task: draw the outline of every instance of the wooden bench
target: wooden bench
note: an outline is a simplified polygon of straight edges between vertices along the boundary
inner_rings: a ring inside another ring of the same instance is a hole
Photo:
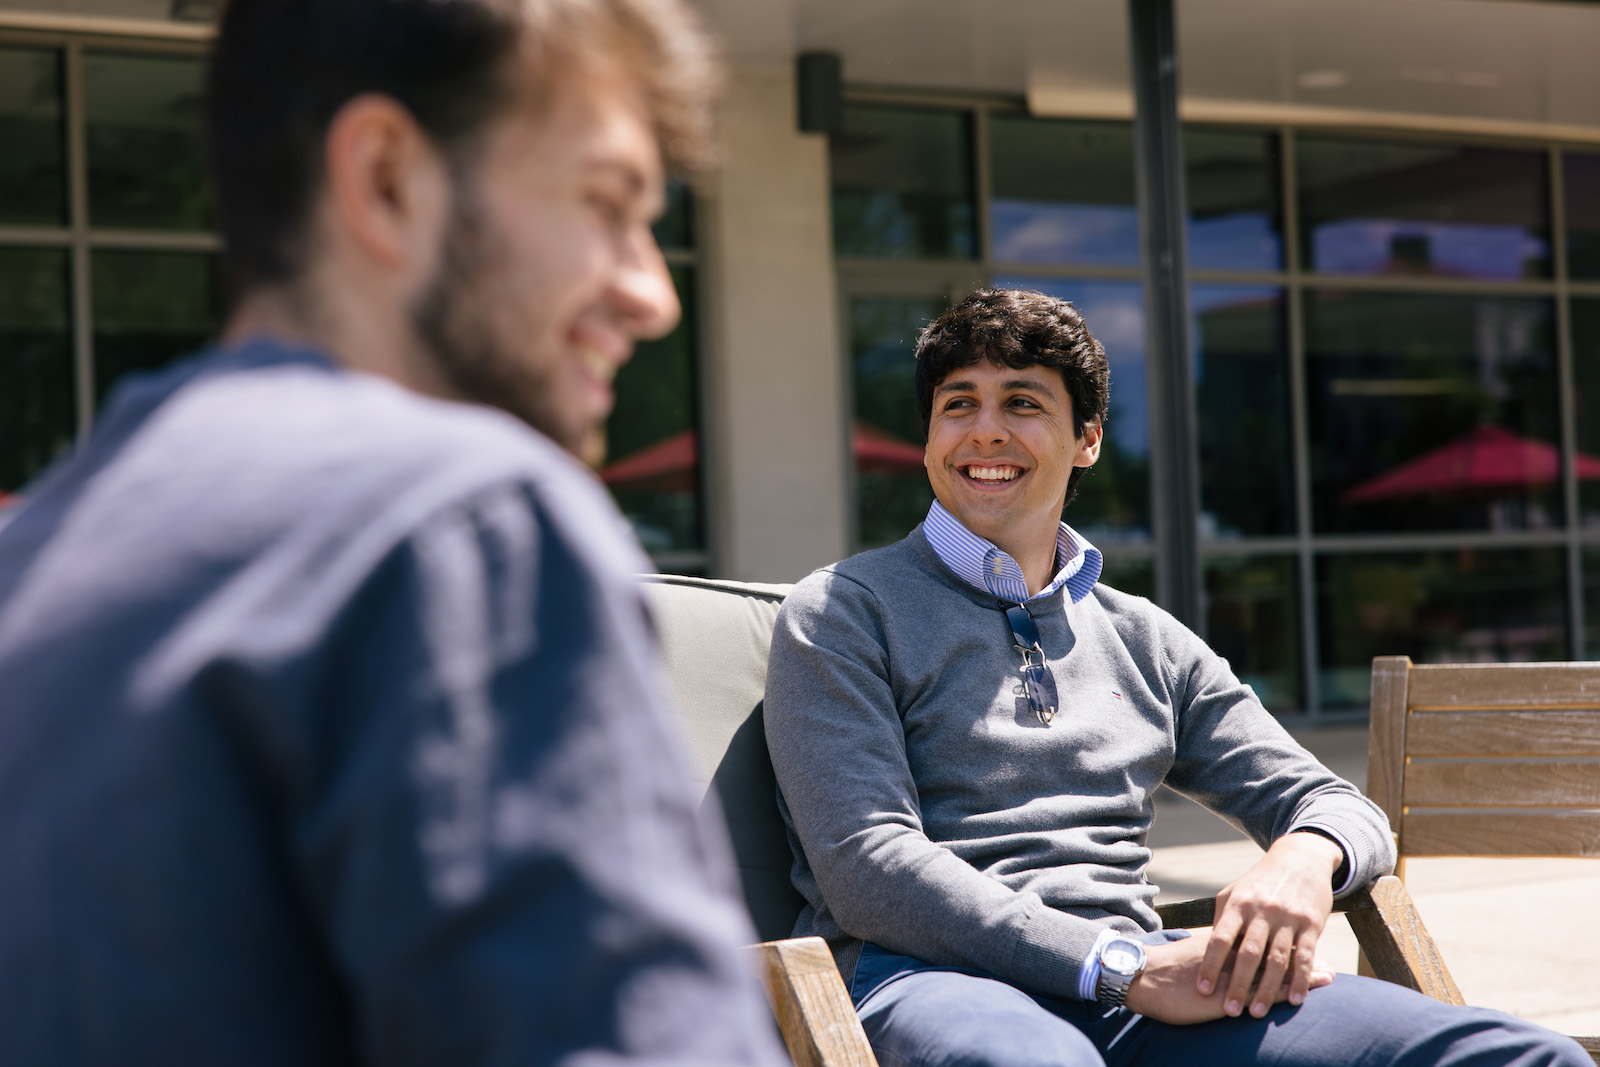
[[[1385,811],[1397,835],[1400,858],[1396,873],[1404,879],[1406,858],[1429,856],[1530,857],[1600,857],[1600,663],[1413,665],[1408,657],[1390,655],[1373,660],[1367,795]],[[1600,1037],[1578,1037],[1579,1041],[1600,1065]]]
[[[820,938],[788,939],[803,902],[790,883],[791,851],[776,802],[776,786],[765,743],[762,716],[768,650],[777,610],[790,587],[651,575],[644,587],[660,632],[668,682],[705,798],[727,822],[744,895],[762,943],[751,949],[790,1055],[799,1067],[875,1067],[876,1063],[829,951]],[[1460,999],[1403,885],[1391,876],[1340,903],[1377,975],[1443,999]],[[1161,906],[1158,910],[1168,927],[1205,926],[1213,920],[1213,899]]]

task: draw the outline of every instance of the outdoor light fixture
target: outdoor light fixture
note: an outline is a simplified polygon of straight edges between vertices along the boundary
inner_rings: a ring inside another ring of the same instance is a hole
[[[798,125],[801,132],[814,133],[832,133],[838,129],[842,118],[842,64],[840,56],[833,52],[814,51],[802,53],[797,57],[796,73],[798,116]]]

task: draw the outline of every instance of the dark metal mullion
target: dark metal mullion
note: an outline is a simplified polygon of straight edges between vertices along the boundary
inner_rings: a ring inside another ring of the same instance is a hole
[[[75,401],[79,442],[87,438],[93,423],[95,390],[86,147],[86,122],[83,47],[79,41],[69,41],[63,48],[64,86],[66,101],[69,208],[71,295],[71,318],[73,334]]]
[[[974,200],[974,228],[976,260],[985,285],[992,285],[994,276],[991,205],[992,197],[992,162],[990,156],[990,116],[988,107],[978,106],[968,111],[972,156],[971,174]]]
[[[1565,239],[1565,191],[1560,148],[1553,145],[1548,150],[1552,267],[1555,281],[1558,423],[1561,457],[1561,485],[1564,515],[1566,596],[1568,623],[1568,657],[1575,660],[1584,657],[1584,621],[1580,502],[1575,460],[1578,455],[1576,397],[1569,293],[1566,288],[1568,269]]]
[[[1182,131],[1178,115],[1178,61],[1173,0],[1129,0],[1128,11],[1136,115],[1134,125],[1136,174],[1145,284],[1151,473],[1152,526],[1156,541],[1156,587],[1160,604],[1197,633],[1205,633],[1198,541],[1199,477],[1193,386],[1188,343],[1185,236],[1187,211],[1182,150]]]
[[[1322,717],[1320,694],[1320,650],[1309,465],[1310,439],[1303,294],[1300,256],[1297,176],[1294,129],[1284,126],[1279,133],[1279,174],[1285,279],[1284,289],[1289,368],[1293,472],[1296,519],[1296,574],[1299,587],[1300,649],[1302,668],[1302,701],[1307,717],[1316,722]]]

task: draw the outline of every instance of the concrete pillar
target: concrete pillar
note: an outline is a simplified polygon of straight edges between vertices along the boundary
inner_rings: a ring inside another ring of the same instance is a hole
[[[847,548],[845,403],[835,275],[832,257],[827,146],[824,136],[797,132],[792,66],[736,68],[729,87],[723,168],[705,191],[701,237],[705,273],[706,458],[714,573],[734,579],[787,582],[844,556]]]

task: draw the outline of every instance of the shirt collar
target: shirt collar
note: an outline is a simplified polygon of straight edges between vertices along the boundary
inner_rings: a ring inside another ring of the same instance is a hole
[[[1020,567],[1013,558],[987,540],[972,533],[936,500],[932,504],[922,527],[925,538],[941,560],[970,585],[1004,599],[1019,603],[1049,596],[1065,586],[1073,604],[1083,600],[1097,582],[1103,567],[1102,553],[1064,522],[1058,528],[1056,562],[1059,569],[1051,582],[1037,594],[1030,596]]]

